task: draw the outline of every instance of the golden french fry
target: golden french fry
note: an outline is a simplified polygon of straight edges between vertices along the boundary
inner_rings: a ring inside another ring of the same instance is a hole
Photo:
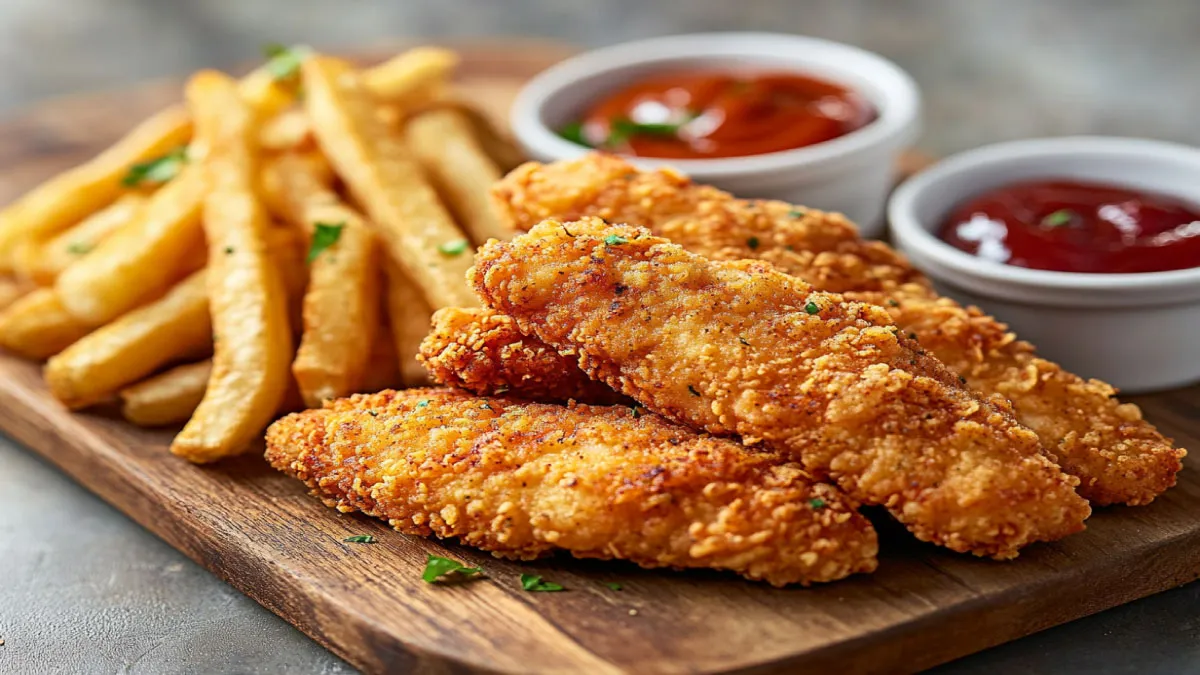
[[[33,290],[32,285],[24,281],[9,277],[0,277],[0,312],[6,309],[26,294]]]
[[[212,330],[206,286],[206,273],[201,271],[184,280],[161,298],[137,309],[87,335],[48,361],[44,373],[50,392],[68,408],[78,409],[103,401],[124,387],[142,379],[166,364],[185,356],[205,350],[212,345]]]
[[[18,256],[17,273],[40,285],[52,285],[61,273],[91,251],[105,238],[118,229],[135,220],[140,216],[148,200],[147,196],[139,192],[132,192],[124,195],[108,206],[96,212],[75,225],[43,242],[36,243],[31,240],[27,245],[31,250]],[[26,255],[27,261],[19,260]]]
[[[461,59],[451,50],[435,47],[417,47],[402,53],[385,62],[364,70],[362,74],[363,84],[375,98],[382,102],[398,104],[410,107],[415,104],[427,102],[431,90],[439,88],[448,78]]]
[[[466,271],[472,266],[473,251],[465,235],[457,226],[424,177],[423,171],[398,134],[377,117],[373,100],[347,65],[334,59],[315,56],[305,61],[302,67],[305,101],[319,145],[340,177],[344,180],[384,242],[390,255],[401,263],[432,306],[478,306],[478,301],[465,282]]]
[[[259,145],[265,152],[276,152],[302,150],[311,147],[314,141],[310,121],[304,110],[300,108],[294,108],[283,111],[266,121],[262,126],[259,133]]]
[[[85,323],[96,326],[101,325],[161,294],[178,278],[178,270],[186,256],[202,244],[203,234],[200,219],[202,200],[207,187],[204,173],[199,166],[193,164],[185,167],[180,174],[150,197],[140,217],[120,228],[98,243],[95,249],[60,274],[55,284],[63,304],[69,312]]]
[[[463,101],[447,101],[439,105],[457,110],[466,117],[472,128],[476,140],[485,153],[497,167],[502,174],[506,174],[526,161],[526,157],[508,133],[501,130],[492,118],[477,107]]]
[[[387,266],[387,306],[392,336],[395,346],[401,380],[405,387],[425,386],[430,383],[428,373],[416,358],[420,344],[429,332],[433,311],[420,292],[398,265],[390,262]]]
[[[277,157],[273,157],[264,162],[261,174],[260,186],[265,204],[275,218],[288,224],[304,239],[306,248],[312,226],[306,222],[304,212],[310,203],[322,198],[333,204],[341,201],[332,190],[333,170],[320,152],[289,152]]]
[[[409,146],[427,172],[448,207],[476,245],[482,244],[492,238],[501,239],[511,238],[512,230],[501,223],[491,204],[489,193],[491,186],[502,177],[501,172],[481,148],[465,115],[453,108],[437,108],[408,119],[405,136]]]
[[[254,110],[241,98],[232,79],[213,71],[202,71],[191,78],[185,94],[197,128],[197,135],[210,139],[210,149],[203,166],[210,190],[204,201],[204,230],[209,247],[208,292],[214,331],[213,371],[205,395],[190,421],[172,443],[171,452],[194,462],[209,462],[243,452],[275,415],[287,388],[293,351],[287,313],[287,300],[278,271],[265,250],[269,220],[255,196],[257,131]]]
[[[143,427],[167,426],[182,423],[190,418],[204,396],[212,369],[211,360],[205,360],[197,363],[181,365],[121,390],[119,394],[122,404],[122,414],[126,420]]]
[[[387,389],[404,387],[404,383],[398,369],[398,359],[395,342],[389,325],[386,321],[379,325],[371,351],[370,363],[359,393],[373,393]]]
[[[64,308],[54,288],[39,288],[18,299],[0,314],[0,347],[26,358],[40,361],[60,352],[87,334],[91,327],[79,321]]]
[[[11,272],[15,250],[21,240],[43,238],[61,231],[115,200],[121,192],[123,180],[133,164],[160,156],[187,142],[191,129],[186,111],[181,106],[173,106],[145,120],[114,145],[91,160],[48,180],[32,190],[0,212],[0,272]]]
[[[291,370],[308,407],[319,407],[325,400],[342,397],[360,391],[368,366],[380,309],[379,258],[374,235],[357,212],[340,202],[330,188],[327,175],[302,155],[288,154],[275,159],[265,171],[283,211],[305,232],[312,243],[309,250],[310,276],[303,307],[303,335]]]

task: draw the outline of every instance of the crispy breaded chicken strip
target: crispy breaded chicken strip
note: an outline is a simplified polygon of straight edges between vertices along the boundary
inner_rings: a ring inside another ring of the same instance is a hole
[[[693,252],[718,260],[763,259],[823,290],[844,293],[848,299],[882,305],[905,332],[915,334],[918,340],[979,393],[1002,396],[1010,400],[1019,421],[1037,433],[1044,449],[1069,473],[1081,479],[1079,493],[1096,504],[1146,504],[1175,484],[1186,451],[1177,448],[1144,418],[1136,405],[1119,402],[1112,387],[1098,380],[1085,380],[1038,356],[1032,346],[1015,338],[1002,323],[974,308],[936,297],[926,280],[901,256],[881,242],[862,241],[853,226],[841,216],[779,203],[739,200],[717,189],[694,184],[674,171],[641,172],[622,159],[594,153],[578,160],[542,165],[529,163],[512,172],[492,190],[498,209],[512,226],[525,230],[543,218],[571,219],[590,214],[641,225]]]
[[[574,359],[563,355],[536,338],[524,336],[510,317],[483,308],[445,308],[433,314],[431,331],[421,344],[418,357],[436,383],[459,388],[484,396],[505,394],[542,402],[565,402],[569,400],[602,405],[631,402],[606,385],[591,379],[579,369]]]
[[[721,435],[739,435],[747,442],[764,441],[798,459],[819,478],[831,477],[855,500],[885,506],[919,538],[966,552],[1008,559],[1027,543],[1057,539],[1080,530],[1091,509],[1073,490],[1077,482],[1041,453],[1037,437],[1002,409],[973,395],[948,369],[891,326],[887,313],[877,306],[845,302],[759,261],[715,262],[693,254],[639,227],[613,226],[595,218],[570,223],[548,220],[509,243],[491,241],[481,249],[470,278],[485,304],[514,318],[523,332],[535,335],[561,352],[576,350],[583,370],[666,417]]]
[[[840,214],[823,212],[776,201],[741,200],[715,188],[692,183],[686,176],[669,169],[643,172],[616,156],[594,153],[580,159],[545,165],[530,162],[512,171],[492,188],[493,204],[503,220],[513,228],[526,231],[545,218],[569,221],[588,216],[641,225],[695,253],[721,260],[751,258],[769,261],[786,271],[805,270],[804,279],[820,289],[833,292],[852,290],[889,290],[903,283],[929,284],[901,255],[882,242],[861,240],[855,225]]]
[[[267,458],[273,466],[304,481],[329,505],[386,519],[401,533],[455,538],[501,557],[529,560],[562,549],[582,558],[625,559],[646,567],[708,568],[728,570],[777,585],[831,581],[876,568],[877,539],[872,526],[835,487],[814,482],[797,464],[784,462],[778,454],[746,448],[732,441],[703,436],[646,412],[636,417],[630,408],[528,403],[506,397],[480,398],[449,390],[429,389],[361,396],[284,418],[267,430]]]

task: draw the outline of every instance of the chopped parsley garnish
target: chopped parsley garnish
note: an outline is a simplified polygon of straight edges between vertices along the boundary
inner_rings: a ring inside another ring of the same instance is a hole
[[[690,394],[699,398],[700,394],[693,386],[689,384],[687,388]]]
[[[788,216],[792,218],[800,218],[804,217],[807,213],[807,209],[800,207],[795,207],[788,212]]]
[[[605,586],[607,586],[610,590],[617,591],[623,590],[621,584],[614,582],[605,582]]]
[[[481,574],[482,569],[468,567],[457,561],[439,556],[429,555],[425,569],[422,576],[423,581],[431,584],[443,579],[449,575],[454,574],[464,577],[469,577]]]
[[[580,121],[566,125],[559,130],[559,136],[569,141],[585,147],[593,147],[586,139],[583,132],[583,125]]]
[[[352,543],[367,543],[365,544],[375,543],[376,540],[374,536],[370,535],[355,535],[342,540],[345,542]]]
[[[888,299],[887,302],[888,305],[894,307],[898,307],[900,303],[896,300],[894,299]]]
[[[465,252],[470,244],[465,238],[453,241],[443,243],[438,246],[438,251],[444,255],[453,256],[457,256]]]
[[[309,251],[305,262],[310,264],[323,252],[338,242],[346,223],[328,223],[316,222]]]
[[[809,301],[804,308],[807,313],[811,315],[819,314],[820,308],[815,302]]]
[[[88,242],[78,241],[70,244],[67,248],[68,252],[74,255],[83,255],[89,252],[93,249],[93,244]]]
[[[636,419],[641,416],[641,410],[640,406],[634,405],[631,410],[632,410],[632,417]]]
[[[377,411],[373,410],[368,410],[368,414],[373,417],[377,417],[379,413]]]
[[[226,246],[224,250],[225,255],[232,255],[235,251],[234,247],[230,246]]]
[[[609,135],[604,144],[607,147],[615,147],[626,143],[631,136],[640,135],[663,137],[674,136],[682,127],[698,116],[694,113],[689,115],[687,119],[677,123],[641,123],[626,119],[617,119],[612,121],[609,128]]]
[[[815,510],[823,509],[826,505],[826,502],[820,498],[814,498],[809,501],[810,506]]]
[[[604,243],[608,246],[615,246],[628,243],[628,240],[625,238],[615,234],[613,235],[609,235],[604,238]]]
[[[747,239],[747,243],[748,247],[752,250],[756,250],[760,244],[760,240],[756,237],[751,237]]]
[[[122,186],[131,187],[146,183],[163,183],[175,177],[188,161],[187,146],[180,146],[159,157],[132,165],[122,180]]]
[[[520,580],[523,589],[532,592],[550,592],[565,591],[564,587],[556,583],[543,580],[542,575],[522,574]]]
[[[297,76],[302,63],[311,53],[311,49],[304,46],[297,46],[289,47],[276,43],[269,43],[263,46],[263,54],[268,60],[265,67],[276,81],[290,80]]]
[[[1052,228],[1068,225],[1074,221],[1076,214],[1072,211],[1068,209],[1062,209],[1049,214],[1041,220],[1041,226]]]
[[[423,399],[416,404],[417,407],[419,407],[423,408],[428,406],[430,402],[428,399]]]

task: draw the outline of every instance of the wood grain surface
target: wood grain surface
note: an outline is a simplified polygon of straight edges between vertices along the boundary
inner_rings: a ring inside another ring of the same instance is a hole
[[[878,513],[883,552],[879,573],[817,588],[779,590],[721,574],[654,572],[619,563],[555,559],[532,565],[501,561],[471,549],[398,535],[378,521],[330,510],[308,495],[301,484],[268,468],[257,453],[211,467],[194,467],[167,454],[170,433],[136,430],[108,411],[71,415],[48,395],[36,366],[0,354],[0,429],[45,456],[100,497],[355,665],[369,672],[761,672],[880,673],[911,672],[1196,579],[1200,574],[1200,483],[1192,456],[1179,486],[1149,507],[1100,509],[1089,522],[1087,531],[1058,543],[1031,547],[1016,562],[1000,563],[956,555],[916,542]],[[179,97],[179,82],[158,82],[132,90],[51,101],[0,122],[0,204],[8,201],[38,181],[91,155],[149,112]],[[459,84],[491,113],[502,116],[519,82],[569,51],[546,43],[455,44],[466,56]],[[1151,420],[1185,447],[1200,449],[1200,388],[1135,399]],[[488,578],[455,586],[427,585],[419,578],[429,552],[484,567]],[[517,580],[523,572],[538,573],[569,588],[565,593],[527,593]],[[375,534],[377,544],[354,544],[342,540],[356,534]],[[623,590],[613,592],[604,582],[618,582]]]

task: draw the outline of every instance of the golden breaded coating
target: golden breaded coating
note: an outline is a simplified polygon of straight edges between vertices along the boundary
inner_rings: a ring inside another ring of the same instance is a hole
[[[492,188],[493,203],[504,221],[514,228],[526,231],[545,218],[571,221],[590,215],[611,221],[641,225],[695,253],[719,260],[764,259],[820,288],[834,293],[850,290],[889,290],[902,283],[928,283],[902,256],[881,242],[861,240],[855,225],[840,214],[823,212],[782,202],[738,199],[716,188],[692,183],[686,176],[672,170],[640,171],[621,158],[594,152],[582,158],[545,165],[530,162],[514,170]]]
[[[648,567],[705,568],[728,570],[777,585],[831,581],[876,568],[877,539],[872,526],[834,486],[815,483],[797,464],[784,462],[778,454],[746,448],[734,442],[700,435],[649,413],[635,414],[632,408],[528,403],[507,397],[479,398],[450,390],[426,389],[355,397],[279,420],[267,432],[267,458],[273,466],[306,482],[329,505],[387,519],[400,533],[455,538],[504,558],[531,559],[562,549],[580,558],[623,559]]]
[[[592,380],[578,368],[573,358],[563,356],[540,340],[522,335],[511,318],[490,310],[478,308],[444,308],[433,315],[431,331],[421,344],[418,358],[436,383],[467,390],[483,396],[506,394],[541,402],[565,402],[570,400],[603,405],[631,402],[606,385]]]
[[[576,349],[583,370],[663,416],[721,435],[739,435],[747,442],[765,441],[799,459],[818,477],[832,477],[853,499],[885,506],[918,537],[957,550],[1006,559],[1030,542],[1057,539],[1082,529],[1091,509],[1072,489],[1078,482],[1041,454],[1038,438],[1002,409],[973,395],[949,370],[894,327],[880,306],[845,302],[758,261],[715,262],[691,253],[638,227],[613,226],[594,218],[570,223],[548,220],[509,243],[492,241],[482,248],[471,276],[474,287],[487,306],[514,317],[521,329],[561,351]]]
[[[620,158],[593,153],[580,159],[545,165],[529,163],[512,172],[492,190],[498,210],[514,228],[527,229],[546,217],[571,220],[588,214],[641,225],[695,253],[718,260],[757,259],[773,262],[781,271],[801,278],[820,290],[844,293],[848,299],[882,305],[905,333],[911,333],[979,393],[1008,397],[1019,421],[1037,433],[1045,449],[1056,457],[1065,471],[1080,478],[1079,493],[1096,504],[1146,504],[1174,484],[1185,454],[1143,419],[1137,406],[1116,400],[1112,386],[1097,380],[1085,380],[1036,355],[1032,347],[1009,333],[1004,324],[976,309],[937,297],[926,280],[903,257],[881,242],[863,241],[844,217],[780,203],[739,200],[714,188],[694,184],[674,171],[642,172]]]
[[[964,307],[948,298],[928,298],[920,288],[903,287],[885,297],[877,293],[848,293],[845,297],[883,305],[898,326],[915,336],[921,345],[964,379],[969,387],[987,396],[999,395],[1011,403],[1017,419],[1037,433],[1045,449],[1066,472],[1080,479],[1079,493],[1095,505],[1145,505],[1174,485],[1186,451],[1175,446],[1143,417],[1137,405],[1118,401],[1115,388],[1102,381],[1081,379],[1057,364],[1038,357],[1033,346],[1016,338],[1007,326],[974,307]]]

